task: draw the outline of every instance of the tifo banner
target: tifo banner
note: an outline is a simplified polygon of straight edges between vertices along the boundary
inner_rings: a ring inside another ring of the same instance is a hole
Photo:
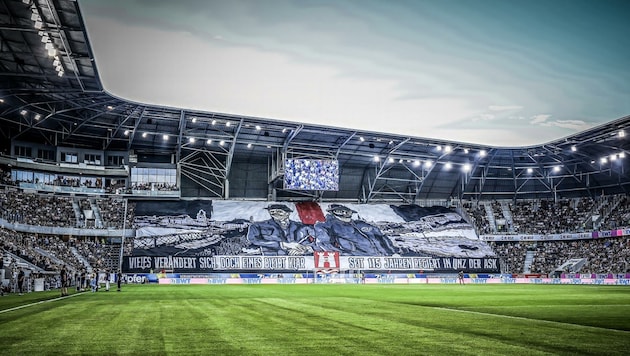
[[[179,207],[174,201],[168,204],[142,201],[137,203],[135,220],[136,234],[132,253],[124,257],[124,269],[129,272],[145,272],[149,269],[177,269],[186,271],[249,270],[291,271],[318,268],[333,268],[363,270],[455,270],[499,272],[499,265],[495,254],[488,244],[477,236],[472,226],[454,209],[442,207],[422,207],[415,205],[360,204],[249,202],[248,201],[182,201]],[[459,264],[470,259],[482,262]],[[332,267],[321,267],[322,262]]]
[[[337,252],[323,253],[319,252],[312,256],[214,256],[210,257],[154,256],[128,256],[124,258],[123,264],[124,270],[133,273],[156,273],[162,271],[172,271],[180,273],[206,273],[224,271],[264,271],[287,272],[309,271],[323,269],[334,269],[342,271],[404,271],[427,272],[450,272],[467,271],[473,273],[491,273],[497,271],[499,267],[498,258],[463,258],[447,257],[435,258],[425,257],[339,256]]]

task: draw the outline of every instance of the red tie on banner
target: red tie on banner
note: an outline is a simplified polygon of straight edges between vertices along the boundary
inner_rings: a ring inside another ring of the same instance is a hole
[[[315,268],[320,269],[337,269],[340,267],[339,258],[339,252],[329,252],[323,251],[325,252],[314,252],[314,260]]]

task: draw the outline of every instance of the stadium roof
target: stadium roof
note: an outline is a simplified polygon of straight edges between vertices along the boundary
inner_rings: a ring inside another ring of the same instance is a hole
[[[518,147],[496,147],[445,140],[359,130],[256,117],[145,104],[117,97],[104,90],[78,3],[74,1],[51,0],[19,1],[2,0],[0,8],[0,99],[0,134],[5,152],[10,142],[22,141],[45,145],[131,152],[144,156],[172,155],[180,166],[182,175],[208,190],[211,196],[225,197],[226,181],[237,171],[269,167],[267,184],[278,191],[277,199],[312,196],[328,199],[351,199],[365,202],[395,200],[410,202],[423,199],[474,198],[510,198],[583,196],[627,192],[628,185],[630,117],[626,116],[585,131],[536,146]],[[336,192],[291,192],[283,190],[279,178],[282,174],[280,161],[290,157],[338,159],[341,171],[340,190]]]

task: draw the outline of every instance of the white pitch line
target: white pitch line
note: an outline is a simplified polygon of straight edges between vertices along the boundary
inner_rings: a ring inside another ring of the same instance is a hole
[[[17,310],[37,305],[44,303],[60,300],[80,295],[81,293],[76,293],[71,295],[60,297],[55,298],[27,304],[3,310],[0,310],[0,314]]]
[[[555,321],[539,319],[535,319],[523,317],[507,315],[488,313],[467,310],[447,308],[443,307],[437,307],[425,306],[425,307],[433,309],[466,313],[475,314],[486,316],[491,316],[512,319],[528,321],[533,321],[552,324],[556,324],[567,325],[572,326],[578,328],[587,328],[603,330],[619,332],[627,334],[630,334],[630,331],[615,329],[593,326],[577,324]]]

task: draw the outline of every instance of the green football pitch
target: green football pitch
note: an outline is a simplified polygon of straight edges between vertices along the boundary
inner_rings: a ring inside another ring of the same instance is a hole
[[[0,297],[0,355],[254,355],[579,355],[626,355],[630,353],[630,286],[523,285],[315,285],[124,285],[122,292],[79,293],[60,299],[56,291]]]

